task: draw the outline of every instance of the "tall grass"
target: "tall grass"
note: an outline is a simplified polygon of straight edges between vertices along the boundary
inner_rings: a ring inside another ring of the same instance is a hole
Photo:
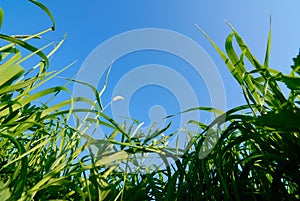
[[[222,51],[208,36],[205,32],[198,27],[215,48],[241,87],[247,104],[233,108],[225,113],[225,124],[226,128],[222,130],[219,141],[207,158],[199,159],[199,152],[204,145],[204,139],[208,136],[207,129],[200,135],[195,147],[195,151],[186,154],[182,161],[177,161],[177,170],[175,174],[178,180],[172,184],[177,193],[173,195],[173,200],[300,200],[300,194],[300,124],[299,95],[300,79],[299,74],[300,54],[295,58],[291,73],[287,75],[269,67],[269,61],[271,38],[271,30],[269,34],[265,59],[263,64],[258,61],[233,26],[228,23],[232,30],[226,39],[225,48],[226,52]],[[283,83],[290,92],[286,98],[278,84]],[[210,124],[222,127],[222,122],[219,117]],[[234,48],[234,41],[242,54],[238,55]],[[246,58],[251,66],[246,66]],[[204,126],[201,122],[197,124]]]
[[[11,36],[0,34],[0,38],[6,42],[0,49],[0,148],[0,196],[2,200],[115,200],[136,198],[136,200],[149,199],[149,187],[145,181],[141,181],[139,176],[128,176],[120,164],[134,164],[134,155],[140,153],[151,152],[163,155],[162,151],[163,140],[153,144],[152,139],[166,129],[155,130],[143,141],[132,138],[134,130],[137,125],[133,124],[127,128],[126,125],[120,125],[103,113],[103,107],[101,101],[101,95],[102,91],[98,92],[93,86],[88,86],[95,92],[95,100],[88,100],[83,97],[71,97],[62,101],[58,96],[63,92],[70,94],[67,84],[75,80],[67,78],[65,86],[51,86],[47,85],[51,79],[55,78],[69,66],[57,72],[53,71],[49,72],[49,59],[63,43],[64,39],[57,44],[49,43],[39,49],[28,42],[32,40],[42,40],[43,34],[55,30],[55,22],[53,16],[46,6],[36,1],[30,0],[30,2],[41,8],[52,20],[51,27],[36,34]],[[104,126],[111,129],[111,134],[107,134],[107,139],[96,140],[84,132],[89,129],[90,124],[96,124],[96,126]],[[70,125],[70,118],[79,112],[94,113],[93,118],[89,118],[75,126]],[[74,102],[85,102],[91,105],[89,109],[74,109]],[[38,64],[26,70],[21,64],[29,60]],[[97,147],[98,153],[87,152],[92,146]],[[0,8],[0,26],[4,17],[3,12]],[[35,54],[39,56],[41,60],[36,60]],[[145,187],[141,188],[141,182]],[[55,48],[49,50],[50,46]]]
[[[37,34],[12,36],[0,34],[0,38],[6,42],[0,49],[0,199],[5,200],[300,200],[300,143],[299,139],[300,121],[299,107],[300,73],[300,54],[295,58],[291,73],[286,75],[269,67],[269,60],[271,40],[271,30],[269,34],[266,53],[263,64],[257,60],[236,30],[229,24],[232,29],[226,40],[224,52],[200,29],[215,48],[242,89],[246,104],[231,109],[208,125],[192,120],[188,122],[198,125],[201,131],[189,151],[173,164],[169,166],[168,159],[172,154],[163,149],[169,136],[161,137],[161,134],[167,132],[169,126],[156,130],[150,130],[148,134],[139,132],[140,123],[134,120],[131,125],[119,124],[105,114],[100,97],[104,90],[99,91],[94,87],[69,77],[63,86],[48,86],[49,80],[57,77],[66,67],[59,71],[49,71],[49,59],[63,43],[64,39],[54,46],[50,43],[38,48],[30,44],[30,40],[42,40],[43,34],[55,30],[55,21],[47,7],[36,1],[30,0],[30,2],[41,8],[52,20],[51,27]],[[62,93],[70,94],[68,87],[69,82],[79,82],[88,86],[95,94],[95,100],[88,100],[83,97],[71,97],[65,101],[57,97]],[[166,164],[165,168],[150,169],[137,163],[137,159],[149,153],[159,154]],[[210,144],[205,139],[209,138],[213,126],[218,126],[220,138],[212,151],[205,158],[199,155]],[[111,129],[104,139],[95,139],[85,132],[93,125]],[[74,125],[70,123],[70,118],[80,113],[92,113],[84,122],[78,122]],[[26,70],[23,65],[26,60],[36,61],[36,65]],[[89,104],[90,108],[74,108],[75,102],[84,102]],[[283,94],[279,83],[283,83],[289,91],[288,95]],[[0,8],[0,28],[4,15]],[[212,108],[200,107],[197,109],[216,111]],[[236,52],[234,42],[240,50]],[[131,167],[138,171],[129,171]]]

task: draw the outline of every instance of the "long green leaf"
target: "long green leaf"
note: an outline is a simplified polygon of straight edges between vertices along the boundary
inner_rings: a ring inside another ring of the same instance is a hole
[[[2,39],[18,45],[32,52],[36,52],[37,56],[38,55],[45,61],[45,65],[48,66],[49,66],[49,61],[47,57],[43,52],[39,51],[39,49],[21,40],[19,40],[13,37],[7,35],[1,34],[0,33],[0,38]]]
[[[50,18],[52,22],[52,30],[54,31],[56,27],[55,19],[54,18],[52,14],[48,8],[46,6],[39,2],[34,0],[28,0],[31,2],[41,8],[43,11],[47,13],[47,14]]]
[[[1,29],[4,17],[4,13],[1,7],[0,8],[0,29]]]
[[[241,81],[239,77],[238,73],[234,65],[227,56],[215,43],[201,28],[197,25],[196,26],[205,37],[206,37],[216,50],[223,60],[234,77],[238,78]]]
[[[228,21],[227,23],[231,28],[234,33],[235,33],[235,37],[238,44],[242,51],[246,50],[246,52],[245,54],[247,58],[253,66],[254,67],[259,70],[260,70],[262,76],[267,80],[267,79],[271,79],[273,78],[270,72],[263,69],[265,69],[265,68],[253,55],[248,47],[245,43],[242,38],[235,29]],[[279,101],[281,104],[285,102],[286,100],[279,87],[275,81],[273,81],[269,83],[272,90],[276,97],[277,98],[273,100],[275,101]]]

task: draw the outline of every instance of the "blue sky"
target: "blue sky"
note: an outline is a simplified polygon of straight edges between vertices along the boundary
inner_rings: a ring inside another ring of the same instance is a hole
[[[223,49],[225,40],[230,31],[224,20],[225,19],[235,26],[259,60],[263,61],[269,27],[269,19],[272,15],[272,44],[270,62],[271,67],[288,73],[292,62],[292,58],[297,55],[300,44],[300,33],[298,8],[300,7],[300,2],[296,0],[291,0],[287,2],[266,0],[239,1],[235,0],[222,1],[218,0],[191,0],[187,1],[171,0],[156,0],[98,1],[94,0],[84,1],[74,0],[70,1],[62,0],[53,0],[49,1],[42,1],[52,12],[57,22],[57,30],[44,36],[51,41],[59,41],[67,32],[67,38],[63,46],[51,60],[51,69],[58,70],[75,60],[78,60],[72,67],[61,75],[70,77],[76,74],[89,54],[100,44],[117,35],[132,30],[147,28],[155,28],[171,30],[190,38],[200,45],[208,54],[215,64],[224,84],[226,93],[226,108],[230,108],[244,103],[241,90],[222,61],[213,48],[195,26],[197,24],[206,31],[213,40]],[[208,90],[202,80],[189,65],[176,56],[157,51],[147,51],[135,52],[118,59],[113,65],[107,90],[103,97],[103,103],[109,103],[112,97],[113,91],[117,83],[126,73],[139,66],[150,64],[158,64],[170,67],[178,72],[192,87],[195,92],[200,106],[206,106],[210,104]],[[28,34],[40,31],[50,26],[50,21],[45,14],[32,4],[25,0],[2,0],[0,4],[6,14],[1,32],[7,34]],[[131,117],[144,121],[148,124],[149,120],[148,114],[151,107],[155,106],[151,112],[162,113],[155,105],[161,105],[164,109],[166,114],[172,114],[180,111],[180,100],[169,90],[153,85],[149,85],[138,90],[131,98],[129,109]],[[103,82],[103,78],[100,87]]]

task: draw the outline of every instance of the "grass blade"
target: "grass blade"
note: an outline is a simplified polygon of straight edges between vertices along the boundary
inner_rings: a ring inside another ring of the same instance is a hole
[[[45,13],[46,11],[46,13],[50,18],[52,22],[52,30],[54,31],[56,27],[55,19],[54,18],[52,14],[48,8],[46,6],[39,2],[34,0],[29,0],[30,2],[36,5],[41,8]]]

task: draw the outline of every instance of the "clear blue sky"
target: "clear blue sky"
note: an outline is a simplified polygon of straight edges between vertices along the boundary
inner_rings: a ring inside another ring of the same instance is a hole
[[[226,19],[233,24],[245,40],[259,60],[263,61],[269,27],[269,17],[272,16],[272,27],[273,31],[270,66],[284,72],[289,72],[289,67],[292,63],[292,58],[297,55],[300,44],[299,10],[300,4],[298,0],[283,1],[259,0],[245,1],[229,0],[225,1],[209,0],[191,0],[187,1],[171,0],[132,0],[98,1],[94,0],[86,1],[74,0],[70,1],[62,0],[53,0],[49,1],[42,1],[52,12],[56,20],[58,30],[45,36],[50,40],[59,41],[67,32],[67,38],[63,46],[51,60],[51,69],[58,70],[75,60],[78,61],[62,75],[70,77],[77,73],[85,59],[99,45],[117,34],[132,30],[146,28],[158,28],[172,30],[189,37],[200,45],[209,55],[215,63],[224,83],[226,94],[226,107],[231,108],[244,102],[241,94],[241,90],[216,52],[204,37],[196,28],[194,24],[201,26],[218,45],[223,49],[225,38],[231,31],[224,21]],[[174,69],[187,80],[197,94],[199,105],[206,106],[210,104],[208,93],[204,83],[186,63],[175,56],[156,51],[144,51],[131,54],[118,59],[113,67],[107,91],[103,97],[103,102],[108,103],[111,99],[112,93],[117,82],[128,72],[138,66],[150,64],[160,64]],[[1,32],[7,34],[26,34],[35,33],[50,26],[50,21],[45,14],[32,4],[25,0],[1,0],[0,4],[5,13],[5,19]],[[131,117],[150,123],[148,114],[151,107],[155,105],[161,105],[169,115],[181,110],[176,95],[165,89],[155,86],[149,86],[140,89],[132,96],[129,109]]]

